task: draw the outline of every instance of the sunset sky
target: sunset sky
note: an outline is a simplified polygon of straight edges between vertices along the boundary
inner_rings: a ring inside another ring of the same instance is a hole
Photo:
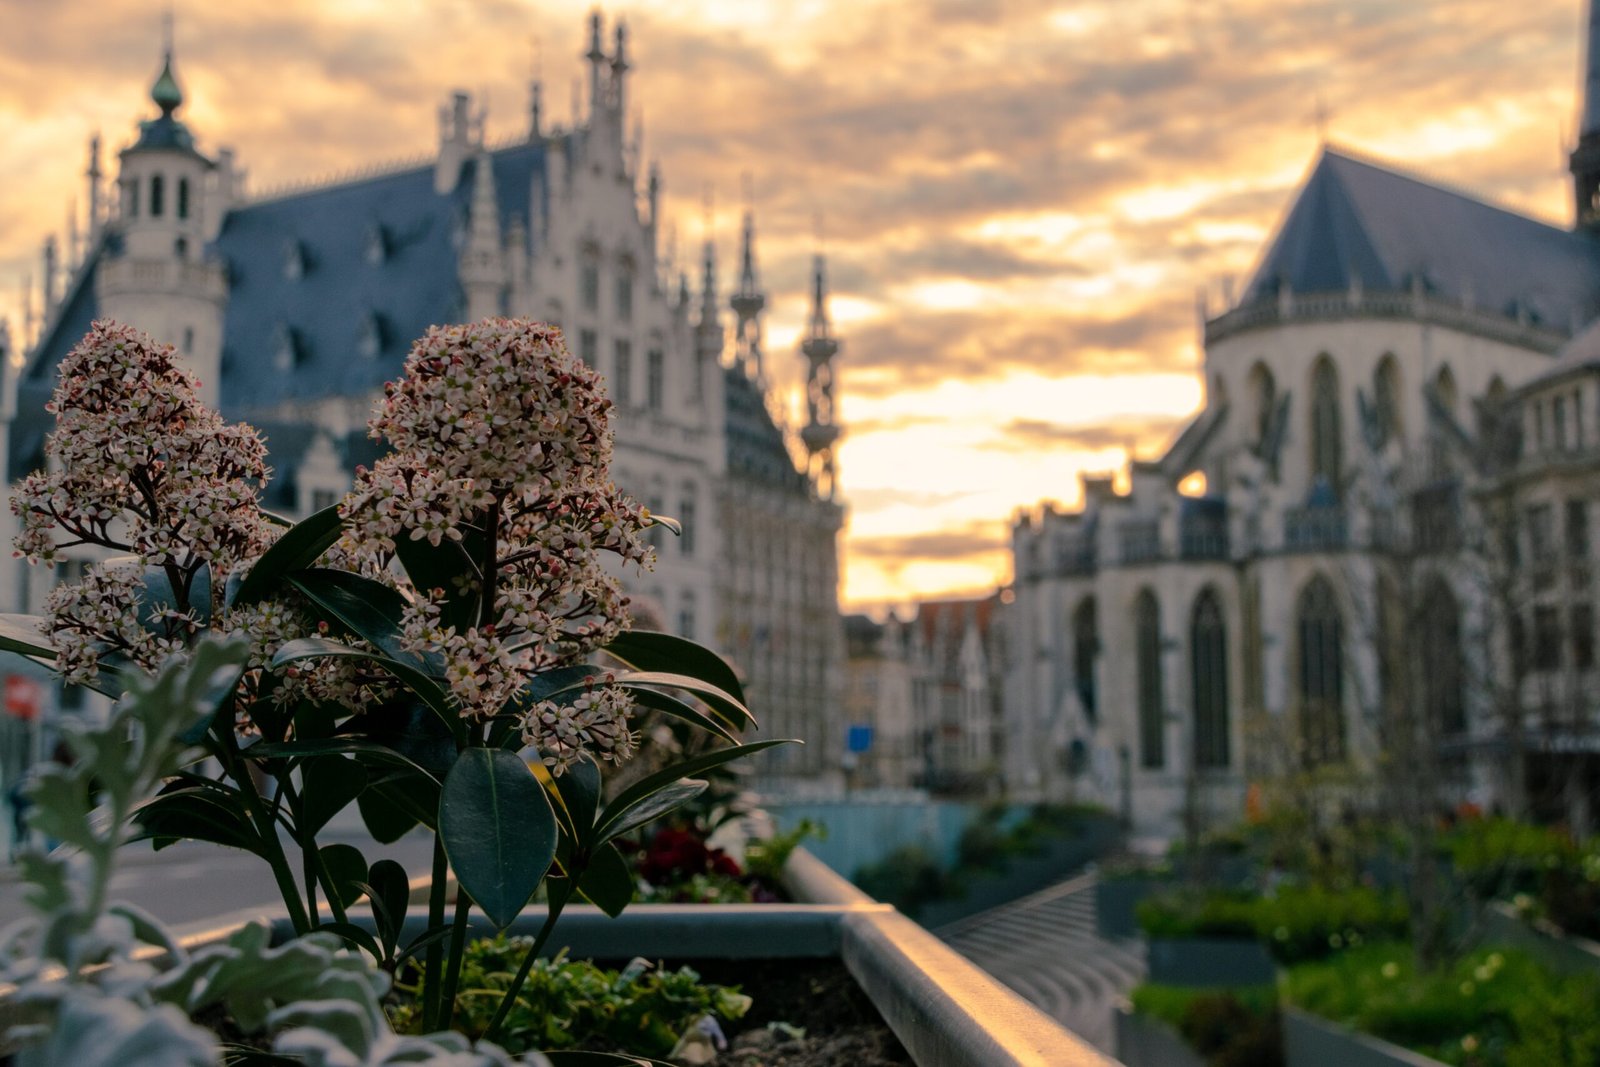
[[[1207,287],[1215,314],[1225,275],[1241,284],[1317,153],[1320,114],[1330,141],[1565,225],[1570,217],[1564,150],[1573,138],[1582,0],[905,0],[668,0],[607,6],[625,18],[648,156],[662,162],[666,210],[686,257],[704,240],[703,190],[715,191],[714,228],[726,266],[735,246],[742,171],[752,174],[762,276],[769,293],[768,362],[790,389],[802,370],[795,346],[807,311],[806,278],[820,214],[841,354],[842,488],[851,510],[843,557],[846,606],[875,607],[946,593],[981,592],[1009,579],[1008,527],[1017,509],[1048,499],[1074,504],[1078,472],[1119,468],[1129,454],[1151,458],[1199,403],[1196,289]],[[234,0],[227,5],[175,4],[178,72],[189,102],[182,114],[207,151],[234,146],[253,190],[427,153],[437,144],[436,107],[457,86],[488,95],[491,140],[526,129],[527,84],[536,63],[544,83],[547,121],[569,123],[589,5],[507,0]],[[87,137],[103,132],[108,163],[151,107],[145,93],[160,64],[159,8],[147,2],[0,0],[0,311],[19,323],[20,287],[47,232],[64,233],[70,200],[82,202]]]

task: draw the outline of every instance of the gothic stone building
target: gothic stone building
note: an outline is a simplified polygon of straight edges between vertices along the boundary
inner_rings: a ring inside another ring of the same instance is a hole
[[[495,145],[485,140],[485,117],[462,92],[440,110],[438,149],[426,160],[252,197],[230,149],[208,157],[177,113],[183,102],[170,54],[150,96],[159,110],[118,155],[113,197],[105,195],[98,140],[91,145],[86,239],[58,258],[53,240],[46,242],[43,321],[25,331],[22,367],[6,388],[5,466],[12,479],[40,465],[56,364],[97,317],[130,323],[173,345],[197,374],[208,402],[262,430],[275,471],[267,506],[296,515],[329,505],[349,486],[352,469],[375,458],[364,421],[384,382],[398,375],[410,342],[432,325],[506,314],[559,324],[577,354],[604,373],[617,406],[615,479],[655,511],[682,519],[684,535],[658,539],[658,567],[630,584],[633,595],[660,626],[717,646],[743,671],[765,736],[799,736],[815,742],[771,770],[808,776],[824,766],[843,651],[837,612],[836,542],[843,511],[833,499],[831,357],[839,347],[828,331],[821,261],[816,266],[812,347],[828,355],[809,359],[813,387],[830,401],[801,432],[813,455],[798,463],[770,409],[759,344],[761,307],[748,216],[740,288],[731,301],[738,323],[738,350],[727,359],[710,242],[697,310],[685,278],[672,279],[658,240],[660,178],[653,166],[646,176],[624,132],[629,68],[622,25],[607,56],[598,14],[591,21],[587,116],[568,129],[544,127],[535,84],[525,134]],[[36,608],[51,578],[18,565],[0,580],[6,611]]]

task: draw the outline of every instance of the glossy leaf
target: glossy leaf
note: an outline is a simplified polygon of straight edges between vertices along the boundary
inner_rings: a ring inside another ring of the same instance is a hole
[[[411,784],[403,779],[373,782],[357,797],[357,805],[364,824],[375,840],[384,844],[391,844],[401,839],[422,821],[417,810],[413,809],[412,802],[416,800],[415,793],[406,787]]]
[[[238,807],[226,803],[213,792],[190,787],[171,792],[163,792],[134,813],[138,828],[133,840],[151,840],[158,850],[180,840],[200,840],[243,850],[265,858],[266,850],[255,827]]]
[[[424,670],[421,659],[400,646],[401,619],[406,605],[405,599],[396,589],[360,575],[344,571],[327,569],[308,569],[289,575],[289,582],[349,632],[365,640],[392,658]]]
[[[140,625],[149,632],[167,637],[168,627],[160,618],[162,612],[182,610],[186,605],[202,628],[210,626],[212,613],[212,594],[211,571],[208,563],[201,563],[190,580],[186,595],[181,598],[172,583],[170,575],[165,567],[152,565],[144,568],[142,588],[139,595],[137,615]]]
[[[242,750],[241,754],[244,758],[254,760],[284,759],[297,760],[340,754],[352,754],[365,761],[373,761],[403,767],[418,774],[433,777],[427,770],[390,747],[363,737],[334,736],[330,737],[286,742],[258,742]]]
[[[464,751],[446,779],[441,792],[438,826],[439,837],[460,885],[498,929],[508,926],[531,898],[554,859],[557,835],[557,821],[542,787],[520,758],[501,749],[471,748]]]
[[[448,695],[436,680],[419,669],[413,664],[323,638],[304,638],[284,643],[273,657],[272,666],[276,668],[301,659],[326,657],[363,659],[372,662],[397,678],[436,713],[460,744],[464,745],[466,740],[465,726],[452,706]]]
[[[0,649],[19,653],[25,656],[54,660],[56,655],[43,630],[46,620],[42,616],[19,614],[0,614]]]
[[[617,684],[629,689],[642,686],[677,689],[689,692],[707,703],[731,725],[736,729],[757,726],[754,717],[742,702],[723,689],[691,676],[666,672],[640,671],[617,675]]]
[[[318,853],[341,904],[347,907],[359,900],[364,893],[368,872],[366,860],[358,848],[348,843],[336,843],[321,847]]]
[[[473,559],[467,545],[445,538],[436,547],[424,539],[411,540],[408,536],[396,540],[396,555],[415,589],[420,591],[445,590],[446,596],[441,614],[442,624],[463,630],[477,623],[480,612],[481,596],[475,593],[463,594],[460,586],[470,583],[481,587],[481,571]]]
[[[580,846],[586,846],[592,838],[601,796],[602,784],[599,768],[591,759],[580,759],[569,767],[563,774],[553,779],[559,795],[571,817],[575,835]]]
[[[702,779],[684,779],[667,785],[645,797],[617,817],[605,830],[605,839],[609,840],[622,836],[684,804],[698,796],[708,788],[709,783]]]
[[[672,634],[654,631],[633,630],[621,634],[605,647],[606,652],[638,671],[659,671],[683,674],[698,678],[726,692],[742,704],[747,703],[742,685],[732,667],[713,651],[693,641]]]
[[[441,782],[458,755],[454,734],[422,701],[412,699],[401,702],[392,702],[351,717],[344,722],[337,733],[361,737],[390,749]]]
[[[385,956],[392,956],[395,952],[409,906],[410,888],[407,873],[399,863],[390,859],[381,859],[371,865],[365,887],[376,928],[383,943]]]
[[[597,835],[602,840],[608,840],[613,836],[608,829],[635,806],[641,803],[654,793],[676,782],[740,758],[781,745],[801,743],[795,740],[775,739],[721,749],[686,760],[640,779],[622,791],[606,809],[600,819]]]
[[[313,836],[322,830],[332,818],[357,799],[367,785],[368,776],[365,768],[353,759],[342,756],[325,756],[306,760],[301,766],[301,790],[300,833]],[[365,876],[366,868],[364,862],[357,879]]]
[[[348,922],[325,922],[318,925],[317,930],[333,933],[343,938],[354,947],[364,950],[373,957],[375,963],[382,964],[385,958],[383,949],[371,933],[360,927]],[[237,1061],[229,1061],[229,1067],[233,1067]]]
[[[311,567],[339,538],[343,530],[338,505],[332,505],[293,525],[263,554],[240,583],[225,599],[228,604],[249,604],[273,594],[289,574]]]
[[[632,899],[636,886],[633,871],[614,844],[605,842],[589,855],[586,867],[579,874],[578,889],[583,896],[613,918],[621,914]]]
[[[646,686],[631,686],[624,680],[620,686],[630,694],[636,704],[682,720],[735,744],[739,742],[739,736],[720,720],[663,691]]]

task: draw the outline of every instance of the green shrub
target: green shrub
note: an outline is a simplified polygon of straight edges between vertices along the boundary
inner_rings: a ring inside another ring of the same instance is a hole
[[[856,885],[875,900],[891,904],[913,918],[924,905],[952,896],[958,891],[959,883],[945,873],[933,855],[920,845],[908,845],[894,850],[877,863],[865,865],[856,871],[853,880]]]
[[[1257,933],[1255,911],[1257,901],[1250,895],[1228,891],[1191,892],[1180,889],[1145,899],[1137,905],[1135,914],[1141,929],[1151,938],[1256,937]]]
[[[1136,1011],[1162,1021],[1175,1028],[1189,1046],[1204,1058],[1209,1067],[1282,1067],[1281,1025],[1275,987],[1268,985],[1216,990],[1146,984],[1135,988],[1130,998]]]
[[[1260,899],[1254,903],[1255,930],[1279,962],[1286,965],[1302,961],[1319,959],[1341,949],[1372,940],[1401,940],[1408,934],[1409,914],[1405,899],[1399,892],[1381,892],[1364,886],[1337,891],[1315,886],[1281,886],[1273,897]]]
[[[1457,873],[1476,894],[1485,899],[1522,893],[1538,894],[1548,871],[1579,864],[1579,852],[1571,839],[1564,831],[1503,818],[1468,819],[1447,835],[1443,842]]]
[[[1593,1052],[1573,1059],[1573,1051],[1600,1050],[1600,980],[1590,975],[1563,977],[1540,967],[1530,956],[1510,950],[1482,949],[1430,974],[1416,973],[1410,944],[1381,942],[1352,949],[1319,962],[1305,963],[1289,969],[1284,985],[1286,999],[1309,1012],[1348,1025],[1454,1065],[1465,1067],[1533,1067],[1537,1064],[1595,1064]]]

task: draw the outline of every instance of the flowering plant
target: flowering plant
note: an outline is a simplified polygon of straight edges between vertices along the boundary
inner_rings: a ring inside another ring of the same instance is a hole
[[[45,445],[50,467],[23,481],[11,504],[21,523],[17,550],[34,562],[58,562],[74,551],[99,553],[82,578],[51,593],[44,616],[0,618],[0,647],[53,662],[66,681],[114,693],[211,632],[245,635],[251,658],[231,698],[187,736],[222,769],[210,775],[191,762],[136,814],[141,833],[158,847],[186,837],[247,849],[269,862],[297,933],[330,929],[389,967],[423,955],[426,1028],[449,1025],[471,907],[503,929],[546,883],[550,915],[504,1000],[509,1006],[566,902],[580,894],[615,915],[632,895],[632,878],[612,841],[695,796],[706,784],[693,776],[782,741],[739,744],[738,733],[753,724],[734,673],[709,650],[668,634],[630,631],[626,595],[604,560],[649,567],[648,526],[676,525],[641,508],[609,482],[610,407],[597,374],[568,352],[558,330],[531,322],[494,319],[431,330],[413,346],[401,381],[389,385],[368,426],[391,447],[342,502],[292,525],[260,508],[266,451],[254,431],[205,409],[168,348],[120,325],[99,322],[64,361],[52,406],[59,424]],[[352,802],[377,840],[393,841],[420,823],[435,834],[428,926],[422,936],[400,945],[406,873],[388,860],[369,865],[351,845],[317,846],[317,832]],[[637,705],[671,715],[730,743],[642,777],[602,805],[600,764],[624,761],[636,745],[628,717]],[[294,835],[306,860],[297,876],[278,840],[279,825]],[[366,895],[373,902],[373,930],[351,923],[346,910]],[[445,923],[447,869],[459,882],[454,923]],[[273,780],[275,789],[259,791],[251,767]]]

